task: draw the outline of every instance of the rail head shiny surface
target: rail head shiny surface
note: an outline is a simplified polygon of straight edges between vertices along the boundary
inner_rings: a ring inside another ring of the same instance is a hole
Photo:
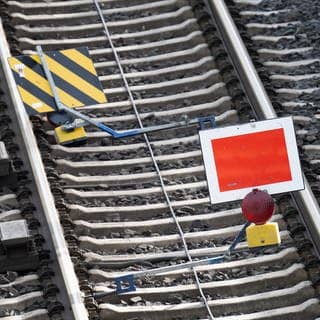
[[[12,74],[7,59],[11,56],[1,19],[0,21],[0,60],[9,90],[10,99],[16,115],[29,161],[35,185],[41,202],[41,206],[51,234],[52,240],[58,263],[65,287],[71,308],[71,312],[74,320],[89,320],[88,313],[82,300],[82,296],[79,285],[67,247],[64,237],[62,228],[60,224],[59,217],[50,188],[37,144],[30,121],[20,97]]]
[[[232,63],[237,72],[246,95],[251,106],[257,114],[258,118],[263,119],[268,119],[277,117],[276,113],[267,94],[254,66],[250,56],[244,43],[234,22],[224,1],[222,0],[207,0],[216,23],[217,28],[226,47]]]
[[[277,115],[266,92],[261,80],[254,66],[246,47],[232,18],[224,0],[207,0],[207,4],[210,9],[223,42],[226,47],[232,63],[237,72],[241,84],[250,104],[258,119],[271,119],[277,117]],[[306,226],[316,248],[318,256],[320,256],[320,208],[318,203],[305,176],[304,177],[305,189],[303,190],[291,193],[294,202]]]

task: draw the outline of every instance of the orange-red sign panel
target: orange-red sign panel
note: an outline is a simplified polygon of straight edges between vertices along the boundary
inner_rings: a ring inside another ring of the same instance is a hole
[[[216,167],[220,191],[226,191],[280,182],[288,181],[292,180],[292,178],[286,146],[284,132],[284,128],[252,133],[231,137],[220,138],[211,140],[213,154]]]
[[[226,127],[219,127],[212,129],[198,131],[199,132],[211,203],[218,203],[243,199],[252,189],[257,188],[264,190],[271,194],[300,190],[304,188],[304,184],[300,164],[293,123],[291,116],[269,120],[254,122]]]

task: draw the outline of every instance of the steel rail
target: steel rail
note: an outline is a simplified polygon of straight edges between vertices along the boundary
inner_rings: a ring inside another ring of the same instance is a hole
[[[242,86],[250,104],[258,119],[270,119],[278,117],[267,94],[260,78],[256,71],[252,61],[236,26],[224,1],[225,0],[206,0],[209,8],[225,46],[233,65],[236,70]],[[304,177],[305,190],[290,193],[311,238],[315,246],[318,256],[320,256],[320,207],[305,176]]]
[[[54,247],[54,253],[57,263],[65,288],[59,288],[65,291],[65,295],[68,299],[68,308],[72,308],[66,310],[66,315],[68,319],[81,320],[89,320],[88,313],[82,300],[82,295],[79,287],[79,283],[74,270],[73,264],[70,257],[62,228],[60,224],[59,217],[50,188],[37,144],[29,118],[26,112],[18,91],[15,81],[7,60],[11,56],[2,23],[0,18],[0,61],[9,90],[10,100],[17,118],[18,125],[21,131],[23,141],[37,192],[39,196],[41,208],[43,212],[48,229],[50,233],[51,241]],[[63,301],[64,305],[67,302]]]
[[[124,72],[119,55],[115,46],[114,45],[105,19],[98,0],[93,0],[95,5],[102,24],[103,25],[105,34],[110,46],[112,51],[118,67],[132,106],[134,110],[138,123],[141,129],[145,128],[144,127],[138,110],[130,87]],[[189,262],[192,262],[193,260],[189,252],[188,246],[182,229],[176,215],[168,194],[165,188],[164,180],[162,176],[149,139],[146,133],[144,133],[144,138],[146,142],[151,158],[159,179],[163,193],[167,203],[169,209],[178,231],[183,245],[186,256]],[[191,267],[198,289],[205,307],[211,320],[214,320],[215,318],[211,310],[207,299],[202,289],[201,283],[196,270],[192,267]]]

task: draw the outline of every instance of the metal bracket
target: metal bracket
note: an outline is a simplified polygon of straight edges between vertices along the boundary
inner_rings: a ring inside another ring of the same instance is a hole
[[[200,127],[200,130],[205,130],[206,128],[206,123],[209,123],[211,128],[216,128],[216,125],[215,116],[208,116],[206,117],[202,117],[198,118],[199,123]]]
[[[115,278],[116,288],[116,294],[120,294],[128,292],[136,291],[136,287],[134,281],[134,275],[132,274],[128,274],[130,275],[126,275]]]

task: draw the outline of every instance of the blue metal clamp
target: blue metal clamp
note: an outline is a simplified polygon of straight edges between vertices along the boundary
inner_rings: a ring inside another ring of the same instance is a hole
[[[200,130],[205,130],[206,128],[206,123],[210,123],[211,128],[216,128],[216,125],[215,116],[209,116],[205,117],[202,117],[198,118],[199,123],[200,127]]]
[[[116,293],[119,294],[125,293],[128,292],[136,291],[136,287],[134,281],[134,276],[133,274],[129,274],[129,275],[120,276],[116,278],[115,279],[116,289]]]

